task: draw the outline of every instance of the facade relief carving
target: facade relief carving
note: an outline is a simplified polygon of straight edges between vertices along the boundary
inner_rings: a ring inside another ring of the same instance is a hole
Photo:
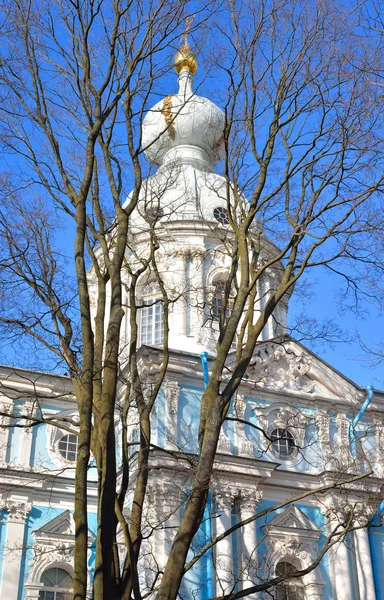
[[[248,376],[260,386],[278,390],[291,390],[309,393],[314,390],[313,383],[308,380],[305,376],[309,373],[312,363],[311,357],[303,353],[297,354],[290,348],[281,345],[271,344],[254,356],[251,365],[248,369]]]
[[[180,392],[180,388],[177,380],[166,378],[165,381],[166,399],[168,410],[170,415],[177,415],[178,409],[178,405]]]
[[[235,422],[236,442],[236,448],[238,455],[253,456],[254,446],[252,442],[248,440],[245,431],[245,424],[240,422]],[[243,395],[237,394],[234,404],[234,417],[243,420],[245,419],[246,402]]]
[[[7,500],[5,503],[5,508],[8,512],[8,523],[17,523],[24,524],[27,516],[29,512],[30,512],[32,508],[32,504],[27,502],[22,502],[14,500]]]

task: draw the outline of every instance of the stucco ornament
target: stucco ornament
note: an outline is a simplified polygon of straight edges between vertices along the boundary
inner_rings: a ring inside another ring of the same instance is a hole
[[[282,345],[272,344],[255,355],[248,371],[249,377],[253,379],[259,385],[278,390],[287,390],[287,389],[309,393],[313,390],[313,384],[305,377],[309,372],[312,364],[311,357],[302,353],[298,353],[291,348]]]
[[[42,588],[41,577],[44,571],[50,568],[62,568],[68,572],[73,578],[74,574],[74,561],[75,527],[73,517],[70,511],[66,510],[37,530],[32,532],[35,542],[33,549],[34,557],[30,564],[31,568],[25,588],[27,593],[26,600],[31,600],[39,597],[39,592]],[[95,537],[89,531],[88,538],[88,545],[90,549]],[[89,593],[91,589],[91,583],[90,572],[87,572]],[[88,552],[88,559],[91,555],[91,549]]]

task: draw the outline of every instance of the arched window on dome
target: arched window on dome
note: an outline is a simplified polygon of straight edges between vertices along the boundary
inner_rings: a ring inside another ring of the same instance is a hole
[[[73,578],[65,569],[54,567],[56,568],[49,568],[44,571],[41,576],[40,582],[43,586],[39,593],[39,600],[72,600],[73,594]]]
[[[281,560],[276,564],[275,575],[277,577],[286,577],[287,579],[276,587],[273,593],[273,598],[276,600],[305,600],[305,596],[304,585],[301,577],[299,577],[289,580],[289,577],[296,574],[299,570],[297,567],[287,560]]]
[[[226,282],[222,280],[218,280],[213,283],[213,291],[211,299],[211,316],[213,320],[219,321],[222,313],[225,295],[226,286]],[[230,295],[225,308],[225,321],[227,321],[230,315],[231,311],[231,307],[233,303],[233,297]]]
[[[163,320],[164,314],[164,310],[161,292],[158,285],[153,283],[148,285],[143,290],[142,295],[142,305],[140,310],[141,314],[140,323],[140,340],[141,344],[152,345],[159,345],[163,343],[164,337],[164,324]]]

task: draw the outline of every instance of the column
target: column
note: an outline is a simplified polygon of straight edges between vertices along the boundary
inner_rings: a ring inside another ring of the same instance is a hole
[[[143,540],[140,553],[140,562],[139,577],[140,583],[143,589],[150,589],[158,576],[164,569],[166,562],[166,558],[164,550],[164,538],[163,523],[164,519],[163,502],[164,487],[159,483],[150,483],[147,488],[147,494],[145,512],[143,522]]]
[[[25,552],[24,543],[24,534],[26,517],[32,506],[30,503],[10,500],[5,504],[8,511],[7,531],[3,569],[3,576],[0,597],[9,600],[17,600],[18,596],[21,563],[23,552]]]
[[[166,397],[165,416],[165,421],[164,425],[165,429],[165,448],[173,450],[177,450],[178,448],[177,444],[178,440],[177,423],[178,408],[180,389],[177,381],[172,379],[166,378],[166,384],[165,393]]]
[[[330,419],[328,415],[326,410],[317,409],[316,414],[316,424],[318,428],[318,435],[319,441],[321,448],[323,465],[325,470],[331,468],[332,454],[330,443]]]
[[[198,336],[201,332],[201,327],[205,319],[204,309],[206,301],[205,294],[204,258],[206,253],[205,247],[195,247],[191,252],[191,256],[193,260],[191,267],[191,279],[190,283],[191,287],[191,298],[196,307],[191,307],[191,335]]]
[[[368,530],[365,526],[364,528],[358,529],[353,532],[354,537],[357,572],[360,597],[361,600],[376,600],[372,563],[368,534]]]
[[[232,547],[232,536],[229,535],[215,545],[216,587],[216,595],[219,596],[230,590],[234,583],[233,562],[232,558],[233,554]],[[227,531],[231,526],[231,521],[232,499],[230,490],[221,490],[215,492],[216,515],[215,522],[215,527],[216,537]]]
[[[27,419],[22,420],[26,427],[22,431],[20,446],[19,464],[29,467],[30,463],[31,454],[32,438],[33,428],[26,425],[31,424],[33,422]],[[36,402],[32,400],[25,402],[23,409],[23,416],[35,416],[36,412]]]
[[[179,297],[178,301],[174,304],[170,317],[170,323],[169,340],[171,347],[173,340],[176,344],[178,338],[183,337],[187,334],[187,323],[189,295],[190,293],[186,270],[186,258],[187,254],[185,246],[182,246],[175,249],[173,255],[168,257],[172,262],[172,270],[169,275],[170,279],[169,284],[175,297]]]
[[[10,431],[8,427],[10,422],[10,418],[6,415],[10,413],[12,406],[9,401],[2,401],[0,404],[0,410],[3,414],[0,417],[0,463],[5,463],[6,459],[8,442],[9,436],[9,431]]]
[[[336,593],[337,600],[350,600],[354,597],[353,586],[353,574],[350,568],[350,558],[346,540],[343,538],[342,540],[330,548],[329,555],[333,581]],[[327,530],[328,535],[336,528],[339,522],[337,519],[333,518],[328,521]],[[342,530],[340,526],[340,531]]]
[[[165,559],[168,558],[174,538],[180,524],[180,509],[182,501],[181,493],[176,483],[169,482],[163,486],[161,496],[163,500],[162,504],[163,522],[163,538]]]
[[[352,463],[352,458],[350,450],[349,429],[349,421],[344,413],[337,413],[336,418],[336,423],[338,430],[338,441],[340,457],[338,457],[340,461],[342,466],[346,468]]]
[[[255,520],[242,527],[242,580],[243,580],[242,589],[245,590],[253,584],[257,583],[257,549],[256,522]],[[257,505],[262,496],[262,492],[255,489],[249,490],[242,490],[239,503],[240,511],[240,517],[241,521],[245,520],[255,515],[257,509]],[[253,600],[257,598],[256,594],[246,596],[249,600]]]

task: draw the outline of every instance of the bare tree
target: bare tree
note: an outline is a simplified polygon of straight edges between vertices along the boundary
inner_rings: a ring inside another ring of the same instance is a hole
[[[169,313],[180,299],[203,309],[209,302],[201,290],[169,285],[165,278],[167,260],[160,256],[171,234],[168,226],[142,204],[146,194],[141,122],[154,97],[168,86],[169,48],[176,47],[190,9],[188,2],[55,2],[48,6],[21,0],[5,3],[1,13],[4,45],[0,68],[2,125],[1,130],[6,165],[2,177],[1,231],[3,252],[0,272],[7,283],[1,297],[1,320],[5,336],[29,336],[48,350],[70,373],[80,416],[74,517],[76,525],[74,597],[80,600],[87,594],[87,471],[92,450],[98,468],[98,527],[93,598],[141,598],[138,563],[142,547],[152,439],[151,420],[169,364]],[[192,481],[164,571],[153,584],[158,600],[177,599],[184,573],[191,567],[187,554],[203,520],[221,428],[264,329],[304,273],[316,267],[341,271],[352,247],[377,225],[376,194],[382,191],[381,87],[368,86],[368,74],[362,67],[373,55],[379,69],[380,54],[371,52],[375,39],[360,37],[354,14],[338,6],[274,2],[221,4],[219,20],[213,18],[215,3],[203,5],[189,33],[197,39],[215,27],[215,47],[206,44],[208,72],[218,78],[225,111],[223,170],[228,223],[222,230],[212,227],[217,243],[212,255],[223,254],[228,274],[219,308],[216,346],[208,384],[201,400],[198,453],[192,459]],[[164,338],[159,367],[149,385],[139,352],[138,319],[142,306],[139,293],[145,279],[158,284],[163,308]],[[326,551],[354,526],[348,515],[341,526],[335,528],[310,569],[317,565]],[[226,594],[221,598],[237,598],[278,585],[287,575]],[[132,508],[129,518],[123,513],[131,476],[130,448],[137,448]],[[318,492],[346,485],[373,472],[369,467],[363,475],[345,471]],[[122,467],[117,477],[115,413],[120,412],[122,433]],[[69,274],[62,246],[61,223],[66,223],[73,245]],[[138,416],[139,439],[132,442],[127,436],[131,413]],[[258,284],[273,268],[278,275],[266,294]],[[129,319],[130,338],[122,345],[122,323],[125,312]],[[171,134],[178,113],[169,112],[163,133]],[[123,532],[123,567],[117,549],[118,531]],[[145,253],[137,240],[141,233],[147,234]],[[137,212],[141,216],[142,231],[137,231]],[[157,191],[160,205],[166,189]],[[265,240],[271,233],[277,246]],[[17,302],[8,304],[10,293]],[[261,310],[254,308],[263,299]]]

